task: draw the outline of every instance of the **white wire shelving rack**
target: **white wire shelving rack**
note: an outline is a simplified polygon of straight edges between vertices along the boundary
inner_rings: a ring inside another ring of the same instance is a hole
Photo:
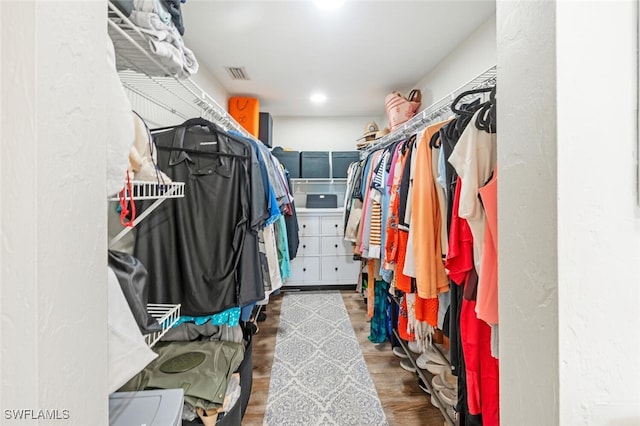
[[[147,310],[159,323],[162,327],[162,330],[157,332],[152,333],[145,336],[145,341],[149,347],[153,347],[166,333],[177,321],[180,316],[180,304],[175,305],[173,304],[147,304]]]
[[[115,45],[122,46],[126,43],[127,48],[116,49],[116,60],[119,69],[129,68],[118,72],[121,81],[130,99],[133,109],[141,115],[150,126],[169,126],[178,124],[190,118],[201,117],[215,123],[227,131],[234,131],[256,142],[261,142],[247,131],[221,106],[204,90],[190,78],[177,78],[164,66],[155,59],[149,48],[149,44],[144,35],[116,6],[109,2],[108,25],[109,34]],[[140,71],[137,58],[144,58],[146,63],[153,62],[157,69],[154,75]]]
[[[114,237],[109,242],[109,247],[112,247],[126,235],[136,226],[150,214],[161,204],[166,200],[172,198],[180,198],[184,197],[184,188],[185,184],[182,182],[174,182],[167,184],[159,184],[155,182],[137,181],[132,181],[130,190],[125,186],[124,191],[124,195],[127,200],[133,199],[134,201],[145,200],[157,200],[136,216],[131,226],[125,227]],[[119,197],[115,196],[108,199],[110,201],[119,201]]]
[[[362,150],[360,156],[362,159],[372,152],[386,147],[395,142],[406,138],[416,133],[443,116],[451,114],[451,103],[456,97],[466,91],[476,89],[488,87],[496,85],[497,79],[497,70],[495,65],[488,69],[470,81],[439,100],[423,110],[389,134],[372,143]],[[463,97],[460,102],[462,103],[477,96],[478,95],[471,95],[468,97]]]

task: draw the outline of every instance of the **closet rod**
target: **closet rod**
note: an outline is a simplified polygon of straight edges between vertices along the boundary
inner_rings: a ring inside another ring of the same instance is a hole
[[[236,158],[247,159],[250,157],[249,156],[240,154],[235,154],[220,152],[199,150],[186,148],[161,146],[157,145],[156,149],[164,151],[178,151],[188,153],[196,154],[205,156],[224,157]]]
[[[261,143],[257,138],[248,132],[223,108],[191,79],[188,79],[189,84],[201,93],[198,93],[182,81],[176,77],[154,58],[129,34],[117,23],[110,17],[115,15],[122,20],[123,24],[131,29],[144,41],[144,34],[109,0],[110,16],[108,20],[108,25],[112,28],[161,69],[170,77],[164,77],[172,80],[178,84],[180,88],[191,94],[194,98],[193,102],[201,111],[210,115],[226,130],[234,130],[246,137]],[[138,89],[132,91],[166,110],[184,118],[174,110],[155,99]],[[150,76],[142,74],[147,78],[155,83],[163,89],[168,91],[178,97],[160,82]],[[127,60],[127,58],[119,55],[122,59]],[[131,85],[127,88],[132,89]]]
[[[375,151],[386,147],[397,141],[407,137],[426,127],[444,114],[451,113],[451,103],[453,99],[464,91],[485,87],[496,84],[497,78],[496,66],[493,66],[431,105],[402,125],[402,127],[376,141],[362,151],[360,156],[362,160]]]

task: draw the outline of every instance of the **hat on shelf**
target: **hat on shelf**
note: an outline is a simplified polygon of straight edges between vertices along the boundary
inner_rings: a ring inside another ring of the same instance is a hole
[[[373,140],[374,139],[376,134],[379,130],[379,128],[376,122],[372,121],[369,122],[365,124],[364,134],[359,138],[357,140],[365,139],[367,141]]]
[[[384,136],[390,133],[390,130],[386,127],[381,130],[379,129],[377,124],[373,121],[366,124],[365,130],[365,134],[357,140],[365,139],[364,141],[357,143],[357,148],[360,149],[364,148],[374,141],[379,139]]]
[[[388,135],[390,132],[389,128],[386,127],[376,132],[374,139],[375,140],[382,138],[384,136]]]

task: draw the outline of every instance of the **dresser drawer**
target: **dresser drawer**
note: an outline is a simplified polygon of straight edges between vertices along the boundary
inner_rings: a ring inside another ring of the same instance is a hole
[[[344,231],[344,227],[342,217],[337,217],[321,218],[321,232],[323,236],[342,236]]]
[[[352,254],[352,243],[344,240],[344,237],[340,236],[327,237],[323,236],[321,239],[321,254],[324,256],[346,256]]]
[[[298,249],[297,256],[301,257],[306,256],[316,256],[321,254],[321,237],[303,236],[299,238],[299,245]]]
[[[297,257],[291,261],[291,275],[288,281],[289,284],[292,284],[308,282],[318,282],[320,279],[320,257]]]
[[[320,235],[320,219],[316,217],[298,217],[299,233],[300,236],[307,236]]]
[[[351,256],[327,256],[322,258],[322,268],[321,275],[322,281],[328,284],[337,283],[347,283],[356,284],[358,280],[358,276],[361,268],[361,261],[354,261]]]

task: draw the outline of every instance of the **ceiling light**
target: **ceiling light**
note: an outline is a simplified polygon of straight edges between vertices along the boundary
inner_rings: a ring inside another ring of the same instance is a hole
[[[325,94],[321,93],[313,93],[310,98],[311,102],[318,104],[323,103],[327,100],[327,96]]]
[[[336,9],[340,7],[344,4],[344,0],[315,0],[314,2],[316,6],[317,7],[322,10],[332,10]]]

